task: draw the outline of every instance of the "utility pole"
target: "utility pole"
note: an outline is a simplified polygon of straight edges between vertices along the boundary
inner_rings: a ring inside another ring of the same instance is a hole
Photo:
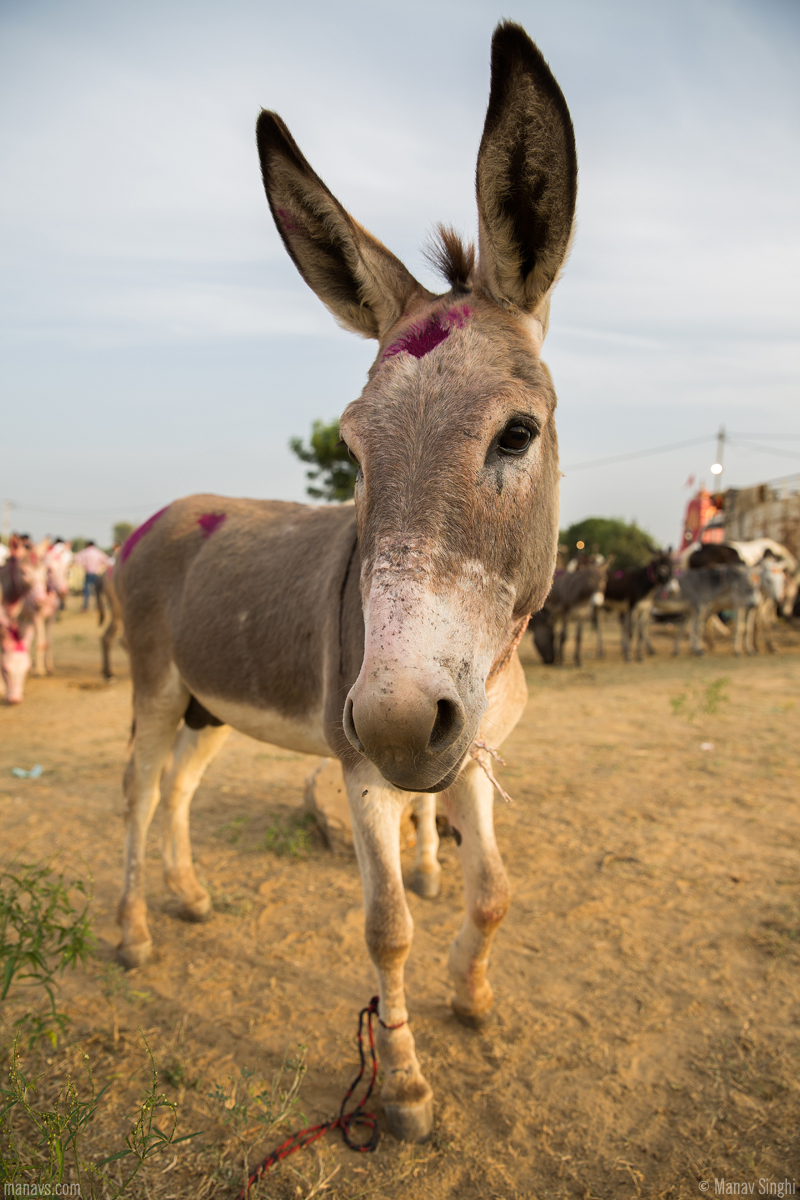
[[[0,524],[0,540],[7,545],[9,540],[11,525],[11,511],[15,504],[10,500],[7,499],[3,501],[2,520]]]
[[[721,424],[719,430],[717,440],[717,451],[715,463],[711,467],[711,473],[717,477],[717,491],[721,490],[720,486],[722,473],[724,468],[724,450],[726,438],[725,426]]]

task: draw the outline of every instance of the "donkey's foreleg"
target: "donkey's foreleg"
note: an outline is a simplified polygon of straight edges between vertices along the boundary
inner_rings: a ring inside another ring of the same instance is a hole
[[[593,612],[593,621],[596,637],[596,658],[603,659],[605,655],[602,628],[602,611],[599,607],[595,606]]]
[[[49,616],[46,618],[44,628],[45,639],[44,648],[44,662],[45,670],[48,675],[54,674],[54,663],[52,650],[53,644],[53,628],[56,618],[57,608],[54,606]]]
[[[404,796],[387,785],[375,768],[368,764],[346,775],[355,846],[362,878],[367,946],[378,975],[379,999],[378,1051],[384,1078],[381,1097],[388,1125],[395,1137],[408,1141],[420,1141],[428,1136],[432,1123],[432,1092],[422,1074],[416,1057],[414,1039],[408,1024],[404,985],[404,965],[410,949],[413,933],[413,922],[406,903],[401,872],[399,834]]]
[[[693,654],[700,656],[704,654],[704,649],[701,640],[701,635],[705,628],[705,624],[710,611],[710,605],[703,606],[695,606],[693,612],[693,616],[690,634],[690,649]]]
[[[146,703],[136,696],[135,713],[136,728],[133,752],[125,772],[124,789],[127,801],[124,885],[117,916],[122,930],[122,938],[118,953],[119,960],[128,968],[143,965],[150,956],[152,945],[147,923],[147,909],[145,897],[145,864],[147,831],[160,798],[159,779],[179,723],[188,703],[189,695],[175,674],[162,687],[158,695],[148,697]]]
[[[637,628],[638,645],[637,652],[640,662],[641,660],[641,650],[643,645],[645,652],[652,657],[656,653],[649,636],[649,633],[654,605],[653,601],[644,601],[639,607],[638,613]]]
[[[631,628],[630,610],[626,610],[619,613],[621,641],[621,650],[625,662],[630,662]]]
[[[494,995],[486,977],[489,956],[494,933],[508,910],[510,899],[510,888],[496,843],[493,824],[494,789],[491,782],[475,762],[466,767],[456,782],[444,795],[444,807],[458,843],[464,877],[466,912],[463,924],[451,948],[448,965],[456,992],[451,1002],[455,1013],[463,1022],[474,1026],[483,1023],[492,1005]]]
[[[166,807],[162,846],[165,884],[182,902],[181,916],[186,920],[200,921],[207,918],[211,911],[211,898],[197,879],[193,865],[189,824],[190,805],[197,787],[208,765],[222,747],[230,732],[230,726],[207,726],[200,730],[193,730],[184,724],[177,735],[173,749],[173,764],[162,780],[161,789],[166,799]]]
[[[47,655],[47,625],[45,617],[41,612],[36,610],[33,620],[36,647],[35,662],[31,674],[38,677],[46,675],[47,671],[46,663]]]
[[[436,826],[436,794],[420,794],[413,803],[417,820],[417,833],[416,852],[411,885],[415,893],[426,898],[435,898],[440,892],[441,869],[437,857],[439,838]]]

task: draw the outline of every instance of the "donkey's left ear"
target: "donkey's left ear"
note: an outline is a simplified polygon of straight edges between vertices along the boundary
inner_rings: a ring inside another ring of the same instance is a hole
[[[264,110],[257,121],[256,133],[263,179],[269,205],[282,240],[303,278],[344,326],[364,336],[380,338],[408,308],[412,299],[425,291],[395,256],[351,217],[309,165],[283,121],[277,114]]]
[[[512,23],[500,23],[493,36],[490,98],[478,157],[476,182],[479,217],[479,285],[501,306],[540,316],[546,328],[548,293],[566,259],[573,225],[577,187],[577,162],[573,129],[565,99],[543,56],[521,27]]]

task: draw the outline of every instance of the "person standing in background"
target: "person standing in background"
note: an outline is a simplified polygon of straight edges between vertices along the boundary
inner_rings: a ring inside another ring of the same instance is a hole
[[[91,592],[96,591],[98,579],[106,570],[110,562],[109,557],[90,539],[84,548],[74,555],[74,561],[83,567],[85,574],[82,611],[87,611],[89,607],[89,600]]]

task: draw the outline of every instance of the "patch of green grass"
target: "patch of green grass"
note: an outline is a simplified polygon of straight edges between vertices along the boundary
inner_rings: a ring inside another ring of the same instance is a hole
[[[275,822],[269,827],[259,843],[258,850],[271,852],[279,856],[304,857],[310,850],[312,845],[311,830],[314,824],[313,814],[308,813],[294,815],[285,823]]]
[[[686,690],[670,698],[669,702],[674,716],[683,716],[691,724],[699,715],[716,715],[731,698],[723,691],[730,682],[729,677],[719,677],[703,687],[693,683],[686,683]]]
[[[243,815],[234,818],[221,827],[220,832],[220,836],[224,837],[231,845],[236,845],[239,841],[249,820],[247,816]]]

